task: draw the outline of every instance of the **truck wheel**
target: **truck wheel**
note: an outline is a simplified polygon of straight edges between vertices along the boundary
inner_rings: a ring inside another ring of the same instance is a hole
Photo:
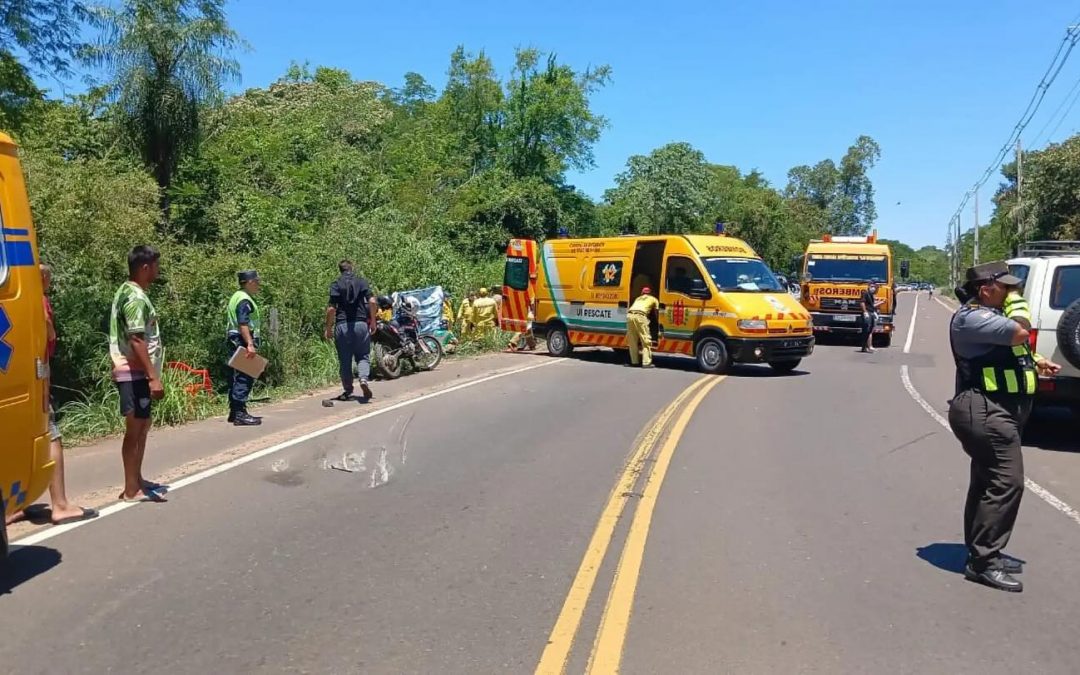
[[[730,356],[722,340],[714,336],[706,336],[698,341],[695,346],[695,355],[699,369],[703,372],[709,374],[723,374],[729,370],[731,363]]]
[[[801,359],[794,359],[796,360],[772,361],[769,362],[769,366],[778,374],[786,374],[791,372],[801,363]]]
[[[892,338],[892,333],[887,333],[885,334],[875,334],[873,338],[872,343],[875,348],[879,347],[883,348],[887,348],[891,346]]]
[[[1067,361],[1075,367],[1080,368],[1080,298],[1070,304],[1064,311],[1057,326],[1057,338],[1059,348]]]
[[[549,326],[546,339],[548,350],[550,355],[561,358],[568,357],[571,353],[573,348],[570,342],[568,334],[565,328],[560,325]]]

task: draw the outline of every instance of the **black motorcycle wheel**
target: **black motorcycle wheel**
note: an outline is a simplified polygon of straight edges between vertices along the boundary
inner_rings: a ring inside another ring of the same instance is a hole
[[[402,360],[396,355],[392,353],[384,346],[378,343],[373,343],[371,351],[371,360],[376,372],[382,379],[391,380],[400,377],[402,370]]]
[[[443,358],[444,352],[441,344],[438,339],[430,335],[423,335],[418,338],[421,344],[414,355],[414,360],[419,370],[432,370],[437,367]]]

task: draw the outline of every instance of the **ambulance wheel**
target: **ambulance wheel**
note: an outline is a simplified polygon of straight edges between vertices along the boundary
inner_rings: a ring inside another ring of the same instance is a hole
[[[722,374],[727,372],[731,364],[730,356],[722,340],[714,336],[705,336],[697,342],[695,348],[695,355],[699,369],[703,372],[709,374]]]
[[[573,348],[570,342],[568,334],[564,327],[556,325],[549,328],[547,334],[546,340],[548,349],[550,355],[561,358],[568,357],[571,353]]]
[[[793,359],[795,360],[773,361],[769,361],[769,365],[777,374],[786,374],[792,372],[801,363],[801,359]]]

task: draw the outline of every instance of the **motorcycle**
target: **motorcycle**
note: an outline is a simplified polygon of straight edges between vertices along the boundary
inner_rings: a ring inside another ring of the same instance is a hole
[[[401,375],[404,361],[409,361],[413,371],[432,370],[439,365],[443,357],[443,348],[438,338],[428,333],[419,333],[414,319],[400,315],[392,321],[377,321],[376,331],[372,337],[372,363],[377,373],[385,379],[395,379]]]

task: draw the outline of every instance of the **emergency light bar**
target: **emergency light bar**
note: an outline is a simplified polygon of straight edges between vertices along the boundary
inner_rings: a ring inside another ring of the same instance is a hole
[[[873,244],[877,242],[877,234],[875,229],[872,234],[864,236],[834,236],[830,234],[824,234],[821,239],[812,239],[810,243],[864,243]]]

